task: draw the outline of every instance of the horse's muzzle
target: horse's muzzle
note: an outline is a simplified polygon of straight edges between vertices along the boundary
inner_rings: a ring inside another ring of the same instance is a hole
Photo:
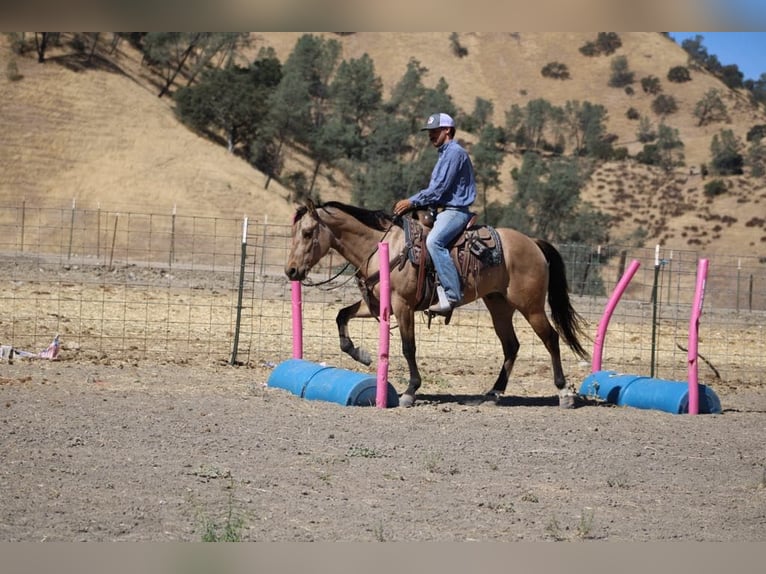
[[[285,266],[285,273],[288,278],[293,281],[300,281],[304,279],[306,275],[305,271],[300,270],[296,267],[292,266]]]

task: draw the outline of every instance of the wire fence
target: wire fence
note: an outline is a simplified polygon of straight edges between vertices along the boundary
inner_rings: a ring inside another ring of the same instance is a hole
[[[106,362],[147,360],[187,364],[203,359],[225,363],[273,365],[292,356],[290,285],[282,272],[290,240],[290,226],[258,216],[247,220],[167,214],[128,213],[80,208],[73,203],[71,208],[6,207],[0,214],[0,344],[30,351],[44,349],[56,333],[61,336],[63,353],[70,360]],[[703,256],[710,260],[700,332],[700,382],[713,385],[758,385],[766,364],[766,258],[749,255],[706,255],[693,251],[607,246],[562,245],[575,307],[587,322],[587,331],[592,339],[611,291],[632,259],[642,264],[612,316],[605,342],[602,368],[684,381],[687,375],[686,349],[698,259]],[[418,356],[425,375],[437,379],[442,374],[480,379],[491,385],[503,359],[485,306],[478,301],[458,310],[447,328],[436,320],[429,328],[424,318],[417,326]],[[360,298],[350,270],[321,287],[303,287],[304,347],[305,358],[353,369],[365,369],[340,352],[335,321],[338,310]],[[549,378],[549,356],[519,315],[514,319],[522,346],[517,364],[525,363],[525,372]],[[378,323],[360,320],[350,324],[352,338],[374,355],[377,349]],[[346,262],[332,252],[311,273],[313,283],[332,278]],[[406,366],[400,352],[394,323],[390,365],[392,381],[406,378]],[[564,366],[571,378],[589,369],[571,353],[564,352]]]

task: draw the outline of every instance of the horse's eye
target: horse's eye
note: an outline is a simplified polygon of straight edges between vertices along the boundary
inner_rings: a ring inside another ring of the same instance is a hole
[[[311,239],[313,234],[313,232],[309,230],[303,230],[302,233],[303,238],[306,239]]]

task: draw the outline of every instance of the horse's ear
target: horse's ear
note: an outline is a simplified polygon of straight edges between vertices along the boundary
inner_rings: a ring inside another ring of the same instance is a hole
[[[308,198],[304,201],[308,211],[312,216],[316,214],[316,206],[312,199]]]

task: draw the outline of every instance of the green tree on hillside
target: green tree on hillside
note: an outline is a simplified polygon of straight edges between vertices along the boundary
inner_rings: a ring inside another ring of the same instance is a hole
[[[684,165],[683,143],[680,139],[678,130],[662,123],[658,127],[656,146],[658,154],[658,164],[664,171],[669,172],[676,167]]]
[[[714,135],[711,141],[710,147],[712,159],[710,163],[712,173],[718,175],[739,175],[743,173],[743,168],[744,160],[740,150],[742,147],[739,140],[732,130],[726,129]]]
[[[269,100],[269,112],[264,129],[264,139],[257,142],[255,151],[268,149],[273,165],[281,165],[284,146],[289,143],[300,145],[314,160],[314,165],[306,192],[311,195],[321,166],[337,157],[335,151],[330,149],[328,142],[332,141],[334,127],[326,127],[330,105],[330,81],[337,67],[340,54],[340,44],[334,39],[328,40],[306,33],[298,39],[295,46],[282,67],[282,79]],[[266,186],[270,183],[273,174],[268,174]]]
[[[373,60],[365,53],[361,58],[341,62],[330,86],[332,113],[328,121],[333,124],[331,131],[335,134],[333,138],[342,155],[351,159],[360,159],[365,138],[369,136],[373,128],[372,121],[382,102],[383,83],[380,77],[376,76]]]
[[[217,69],[232,66],[235,62],[235,56],[241,48],[249,46],[250,42],[250,35],[246,32],[215,32],[209,34],[198,50],[192,53],[188,74],[187,86],[192,85],[202,71],[210,67]]]
[[[174,98],[176,102],[176,112],[182,121],[200,131],[222,132],[226,138],[228,152],[233,152],[238,144],[243,144],[247,149],[254,142],[260,128],[269,111],[269,97],[281,80],[281,65],[272,50],[262,50],[258,58],[249,69],[233,65],[223,69],[211,69],[204,72],[198,84],[179,89]]]
[[[176,78],[184,69],[190,61],[194,52],[204,46],[205,42],[212,33],[208,32],[149,32],[143,39],[143,47],[146,60],[158,68],[163,77],[163,84],[158,94],[160,98],[169,93],[170,89]]]
[[[473,147],[471,152],[475,173],[476,182],[481,196],[484,221],[487,222],[488,208],[487,193],[489,189],[496,188],[500,185],[500,169],[504,156],[505,132],[500,128],[488,123],[481,131],[479,140]]]
[[[471,133],[480,133],[485,127],[489,125],[494,109],[493,102],[476,96],[473,112],[469,115],[462,118],[460,125],[461,131],[465,131]]]
[[[589,170],[584,170],[582,162],[571,158],[556,158],[548,162],[534,152],[526,152],[516,180],[516,192],[501,218],[498,224],[515,228],[530,235],[558,243],[575,242],[602,243],[606,241],[609,217],[581,201],[580,193],[589,175]]]
[[[714,122],[729,120],[727,109],[719,90],[715,88],[710,88],[696,104],[693,113],[698,120],[698,126],[702,126]]]
[[[635,80],[635,74],[629,68],[627,57],[623,55],[615,56],[611,61],[610,66],[611,72],[608,84],[611,87],[621,88],[633,84]]]

